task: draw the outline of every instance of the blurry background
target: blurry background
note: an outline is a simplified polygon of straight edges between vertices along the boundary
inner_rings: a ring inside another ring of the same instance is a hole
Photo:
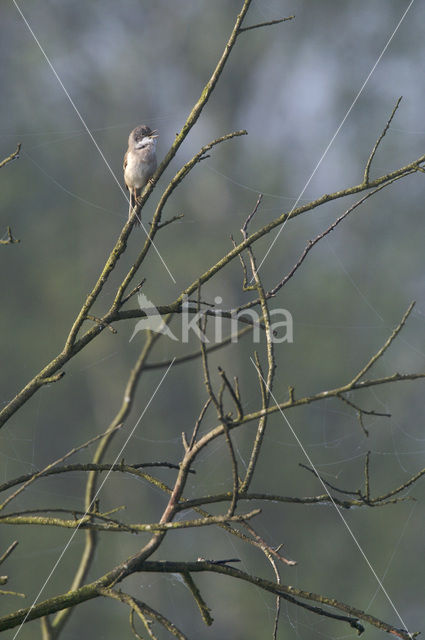
[[[291,208],[409,3],[387,0],[351,2],[255,0],[244,25],[296,14],[295,21],[242,34],[210,101],[144,210],[147,221],[167,181],[203,144],[234,129],[247,128],[249,136],[220,145],[179,187],[163,215],[185,215],[158,236],[157,245],[176,280],[176,286],[153,251],[143,267],[144,292],[156,306],[169,302],[230,248],[229,233],[239,239],[241,226],[261,191],[265,198],[252,226],[253,230]],[[1,10],[0,67],[0,159],[8,155],[22,142],[21,159],[1,169],[0,234],[10,225],[22,244],[0,247],[1,405],[5,404],[46,363],[59,352],[76,313],[94,283],[127,216],[127,203],[12,3],[4,3]],[[271,307],[288,309],[294,317],[294,343],[278,345],[275,395],[286,399],[288,385],[294,385],[298,396],[338,386],[351,379],[386,339],[412,300],[418,301],[407,327],[370,375],[424,371],[424,176],[418,173],[371,199],[317,246]],[[119,180],[129,131],[143,122],[159,130],[159,159],[165,154],[213,70],[242,4],[241,0],[111,1],[99,3],[20,0],[20,6]],[[141,332],[129,343],[135,322],[119,323],[116,337],[106,331],[67,366],[64,380],[40,391],[0,432],[1,481],[39,468],[106,428],[119,406],[127,377],[144,339]],[[372,167],[372,177],[402,166],[425,153],[423,3],[415,2],[302,198],[307,200],[360,182],[368,155],[400,94],[404,99]],[[423,381],[374,388],[351,398],[365,408],[392,413],[392,418],[368,419],[369,438],[365,438],[351,409],[333,399],[287,415],[319,471],[331,482],[352,491],[362,486],[364,455],[371,450],[371,491],[376,495],[393,488],[424,467]],[[284,544],[284,553],[299,564],[282,572],[283,582],[346,601],[400,627],[400,623],[333,507],[268,504],[255,526],[271,545]],[[423,481],[410,490],[416,501],[378,509],[356,509],[344,514],[410,630],[423,630]],[[206,629],[187,589],[177,578],[139,574],[122,587],[170,617],[191,638],[270,638],[275,598],[219,576],[199,576],[197,581],[216,621]],[[205,399],[200,362],[173,369],[138,428],[125,457],[127,461],[180,460],[182,431],[189,433]],[[30,604],[70,536],[69,530],[3,527],[0,554],[15,537],[21,544],[1,570],[10,576],[8,588],[27,593],[25,602],[7,596],[0,601],[2,613]],[[281,416],[272,417],[253,490],[300,496],[324,493],[316,479],[297,465],[306,461]],[[239,557],[244,570],[274,578],[261,554],[238,544],[222,530],[197,529],[168,535],[156,558],[177,559]],[[308,240],[324,230],[350,203],[345,199],[288,222],[261,269],[264,282],[269,287],[290,270]],[[78,607],[62,638],[132,638],[123,605],[96,600]],[[158,519],[165,497],[135,479],[113,476],[102,491],[101,509],[127,504],[126,521]],[[12,508],[49,507],[83,508],[83,473],[36,483]],[[282,602],[279,638],[355,637],[346,626],[313,616]],[[250,359],[255,345],[249,338],[212,357],[212,370],[220,363],[230,376],[239,375],[247,411],[259,406],[258,388]],[[230,489],[231,473],[225,446],[220,441],[206,451],[186,495]],[[139,548],[144,536],[103,534],[91,579]],[[208,300],[220,294],[227,309],[243,302],[240,265],[236,261],[202,291]],[[161,379],[162,371],[154,371],[143,376],[132,415],[107,456],[111,462]],[[67,589],[84,543],[78,533],[41,599]],[[143,243],[143,232],[137,230],[94,311],[100,315],[110,305],[115,288]],[[234,434],[242,471],[247,461],[254,425]],[[183,352],[183,346],[165,339],[160,341],[152,359],[163,360]],[[21,639],[40,637],[37,621],[21,630]],[[259,261],[269,248],[273,233],[256,245]],[[368,626],[367,638],[382,638],[382,632]],[[171,484],[175,472],[165,471],[157,474]],[[204,427],[216,424],[212,412]],[[75,459],[90,460],[87,450]]]

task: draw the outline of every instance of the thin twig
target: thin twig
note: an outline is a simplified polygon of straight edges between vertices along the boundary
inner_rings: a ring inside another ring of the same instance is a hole
[[[21,143],[18,143],[15,151],[7,157],[1,161],[0,162],[0,168],[12,161],[19,158],[19,155],[21,147]]]
[[[383,495],[378,498],[374,498],[371,502],[375,503],[377,501],[385,501],[412,486],[415,483],[421,478],[425,476],[425,467],[416,474],[410,478],[404,483],[395,489]]]
[[[246,239],[248,235],[247,231],[248,229],[249,224],[257,212],[263,198],[263,194],[259,194],[255,205],[253,209],[249,215],[247,217],[242,227],[241,232],[244,239]]]
[[[45,377],[40,378],[40,384],[43,385],[48,385],[56,382],[60,380],[65,376],[65,372],[64,371],[60,371],[60,372],[51,376]]]
[[[370,451],[368,451],[366,455],[365,462],[364,472],[365,484],[365,496],[366,502],[370,503],[370,472],[369,468],[370,456]]]
[[[3,563],[13,551],[16,547],[18,545],[18,541],[16,540],[15,540],[0,557],[0,565],[3,564]]]
[[[199,609],[202,618],[204,622],[207,626],[211,626],[213,623],[213,619],[211,616],[211,609],[207,605],[204,600],[190,573],[191,572],[183,572],[181,575],[186,585],[192,594]]]
[[[303,463],[299,463],[298,466],[308,471],[314,475],[324,484],[334,491],[347,495],[358,495],[357,491],[344,490],[337,487],[333,485],[327,481],[314,469],[309,467]]]
[[[249,523],[244,523],[244,527],[248,530],[251,536],[255,539],[259,546],[263,551],[267,551],[268,554],[273,557],[287,566],[294,566],[298,563],[296,561],[287,559],[279,553],[282,545],[275,549],[268,544],[254,529]]]
[[[123,305],[131,298],[138,293],[143,286],[147,278],[143,278],[130,292],[130,293],[121,300],[121,305]]]
[[[347,398],[341,394],[342,395],[338,396],[344,403],[353,408],[360,413],[367,415],[375,416],[380,417],[386,417],[390,418],[392,414],[382,412],[378,412],[374,410],[367,410],[360,407]]]
[[[391,417],[391,414],[385,413],[376,412],[372,410],[365,410],[357,406],[356,404],[349,400],[341,394],[342,395],[337,396],[346,404],[356,410],[360,426],[362,430],[366,437],[369,437],[369,432],[364,423],[363,419],[363,415],[370,415],[384,417]]]
[[[20,243],[20,240],[14,237],[12,233],[11,228],[9,225],[7,228],[7,239],[5,240],[1,240],[0,238],[0,245],[4,245],[15,244]]]
[[[407,310],[403,316],[400,322],[396,327],[392,333],[384,344],[375,354],[357,375],[353,379],[349,384],[350,387],[353,387],[365,374],[385,352],[400,332],[404,326],[407,320],[415,305],[414,300],[409,306]]]
[[[158,224],[157,227],[158,230],[165,227],[174,222],[182,219],[183,217],[184,219],[184,214],[178,214],[167,220]]]
[[[283,18],[255,24],[247,27],[243,27],[239,29],[238,34],[251,30],[281,23],[295,19],[295,15],[291,15],[291,16]]]
[[[223,369],[219,365],[218,370],[220,375],[234,402],[237,410],[237,419],[239,420],[243,418],[243,408],[240,399],[237,394],[233,387],[229,381]]]
[[[134,608],[130,608],[130,612],[129,619],[130,627],[134,635],[137,640],[145,640],[137,631],[135,627],[134,618],[135,613],[136,613]],[[139,618],[143,623],[151,639],[152,640],[157,640],[156,636],[152,632],[150,627],[149,620],[144,614],[142,610],[138,614]]]
[[[223,418],[222,413],[222,409],[219,401],[213,390],[209,368],[208,360],[205,345],[203,338],[205,335],[207,323],[207,317],[205,313],[199,321],[198,325],[200,330],[200,348],[202,356],[202,364],[204,376],[204,384],[206,388],[208,396],[216,408],[217,413],[220,420],[224,419]]]
[[[192,435],[190,442],[188,446],[188,450],[192,449],[196,439],[200,426],[208,408],[211,402],[211,397],[208,397],[207,400],[203,406],[194,427]]]
[[[233,517],[237,506],[238,497],[239,493],[239,482],[238,469],[236,457],[233,445],[231,438],[228,423],[225,417],[222,423],[225,437],[229,450],[232,468],[233,487],[232,494],[232,498],[230,502],[229,507],[227,514],[228,516]]]
[[[402,96],[400,96],[397,101],[387,122],[382,132],[378,138],[375,144],[369,157],[365,168],[364,177],[364,183],[366,186],[369,182],[369,177],[371,165],[380,143],[386,134],[388,130],[402,99]]]

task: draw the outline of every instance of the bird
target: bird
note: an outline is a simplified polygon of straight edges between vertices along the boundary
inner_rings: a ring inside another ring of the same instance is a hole
[[[129,220],[137,199],[143,189],[155,172],[157,167],[156,148],[158,135],[156,130],[151,130],[147,125],[138,125],[130,132],[128,140],[128,148],[124,157],[123,167],[125,184],[130,193],[129,204]]]

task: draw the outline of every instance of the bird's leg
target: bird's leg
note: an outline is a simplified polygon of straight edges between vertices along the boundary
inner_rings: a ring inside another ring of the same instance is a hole
[[[130,193],[129,204],[129,218],[130,218],[136,203],[136,189],[134,189],[130,188],[129,193]]]
[[[141,193],[141,189],[134,188],[134,192],[133,203],[133,208],[136,208],[138,204],[138,199]],[[140,215],[138,212],[135,216],[135,222],[136,226],[141,224]]]
[[[129,192],[129,204],[128,219],[130,219],[132,207],[132,190],[130,187]]]

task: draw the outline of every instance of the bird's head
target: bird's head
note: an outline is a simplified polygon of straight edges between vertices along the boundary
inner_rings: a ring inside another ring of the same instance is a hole
[[[129,148],[138,150],[145,149],[155,150],[157,142],[158,135],[156,130],[151,130],[148,126],[144,125],[140,125],[133,129],[129,136]]]

